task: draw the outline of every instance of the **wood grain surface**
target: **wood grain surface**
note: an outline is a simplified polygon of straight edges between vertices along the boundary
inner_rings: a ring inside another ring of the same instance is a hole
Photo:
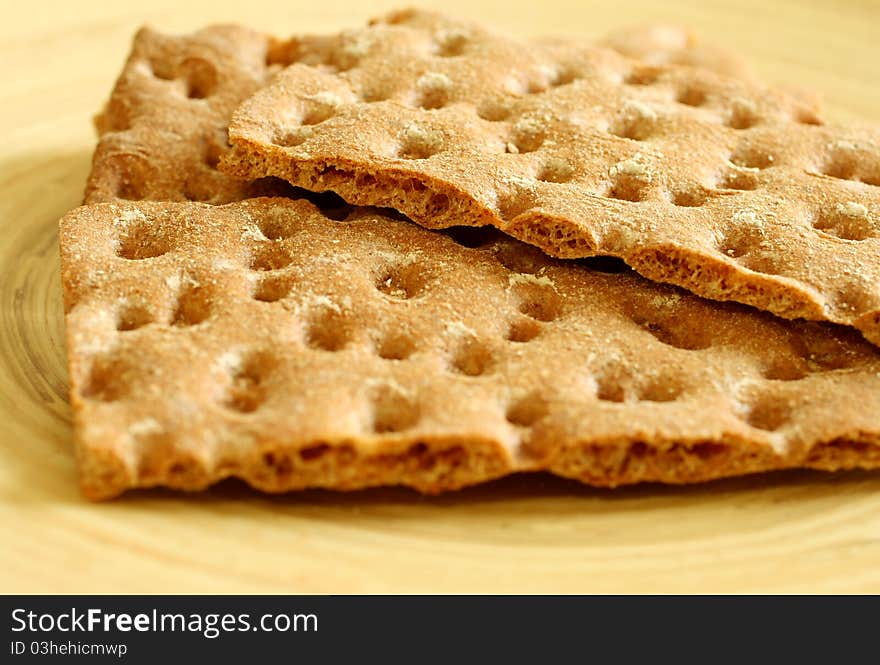
[[[159,491],[135,493],[106,504],[89,504],[78,495],[72,452],[57,257],[56,219],[80,200],[94,142],[90,119],[107,95],[140,23],[179,32],[217,21],[239,21],[281,34],[353,27],[396,3],[340,1],[331,3],[200,1],[161,0],[118,3],[87,1],[8,4],[0,28],[3,139],[0,145],[0,528],[0,592],[880,592],[880,474],[827,475],[795,472],[682,488],[646,487],[602,492],[550,477],[515,477],[480,488],[432,499],[396,489],[349,494],[316,492],[266,498],[232,482],[195,497]],[[688,23],[706,40],[740,49],[766,80],[795,83],[823,91],[832,118],[880,121],[880,2],[876,0],[742,0],[583,2],[500,0],[447,0],[436,7],[489,22],[522,36],[550,33],[593,36],[630,23],[662,20]]]

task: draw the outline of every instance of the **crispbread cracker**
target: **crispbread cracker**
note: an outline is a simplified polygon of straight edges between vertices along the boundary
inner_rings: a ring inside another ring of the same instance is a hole
[[[345,35],[308,35],[281,40],[235,25],[216,25],[186,35],[167,35],[145,27],[136,34],[132,49],[107,104],[94,121],[100,137],[87,184],[84,203],[96,203],[120,199],[181,201],[192,200],[221,204],[255,196],[288,193],[291,188],[281,180],[266,179],[256,182],[223,174],[215,167],[227,148],[227,127],[234,109],[269,80],[283,66],[295,61],[335,72],[345,61],[345,52],[339,46]],[[668,26],[624,29],[609,36],[614,48],[633,52],[649,61],[682,60],[710,68],[731,69],[746,77],[748,69],[739,57],[726,51],[698,46],[684,27]]]
[[[261,87],[274,69],[266,63],[271,41],[266,35],[235,25],[217,25],[183,36],[169,36],[144,27],[135,36],[131,53],[105,107],[94,121],[100,137],[85,191],[85,204],[119,199],[184,201],[189,200],[223,203],[259,195],[283,192],[291,187],[269,180],[255,182],[223,174],[216,169],[221,154],[228,149],[226,129],[231,113],[238,104]]]
[[[334,190],[351,203],[394,207],[424,226],[492,225],[553,255],[570,258],[601,254],[618,256],[650,279],[677,284],[708,298],[743,302],[785,317],[832,321],[854,326],[875,343],[880,343],[880,138],[877,130],[826,126],[807,100],[695,68],[641,64],[600,48],[529,44],[498,36],[472,24],[418,11],[400,12],[348,38],[349,68],[335,75],[294,64],[240,107],[230,127],[231,151],[220,168],[241,176],[274,175],[311,190]]]
[[[363,208],[324,214],[307,201],[267,197],[221,206],[192,203],[121,202],[76,208],[61,221],[60,238],[75,437],[83,490],[89,498],[109,498],[129,488],[160,485],[195,490],[232,475],[268,492],[319,486],[342,489],[401,483],[429,493],[455,488],[518,471],[546,470],[602,487],[649,480],[678,483],[794,466],[831,469],[880,466],[880,354],[851,330],[815,323],[787,322],[738,305],[707,302],[674,287],[653,284],[628,271],[606,274],[619,265],[561,261],[491,230],[459,229],[446,236]]]

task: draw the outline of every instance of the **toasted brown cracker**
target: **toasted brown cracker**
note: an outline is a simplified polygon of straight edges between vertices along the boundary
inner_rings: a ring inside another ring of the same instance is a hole
[[[100,137],[86,189],[85,202],[92,203],[117,199],[145,199],[179,201],[193,200],[222,203],[276,191],[277,184],[264,181],[257,183],[219,173],[216,167],[222,153],[228,149],[226,130],[231,113],[238,104],[261,87],[273,69],[266,64],[270,41],[266,36],[239,26],[212,26],[183,37],[168,36],[147,28],[141,29],[135,37],[132,51],[107,104],[95,121]]]
[[[794,466],[830,469],[880,466],[880,354],[853,331],[824,324],[789,322],[738,305],[711,303],[672,287],[650,283],[616,263],[559,261],[492,230],[458,229],[446,236],[363,208],[324,214],[307,201],[275,198],[250,200],[224,206],[190,203],[119,202],[78,208],[61,221],[61,250],[75,434],[83,491],[92,498],[108,498],[128,488],[161,485],[195,490],[232,475],[268,492],[319,486],[346,489],[400,483],[429,493],[456,488],[516,471],[545,470],[604,487],[649,480],[678,483]]]
[[[257,183],[218,172],[217,163],[227,148],[227,129],[233,110],[267,81],[280,67],[297,61],[335,72],[346,64],[347,53],[340,45],[349,35],[311,35],[278,40],[239,26],[217,25],[184,35],[167,35],[144,27],[135,36],[132,50],[108,102],[95,121],[100,136],[85,194],[85,204],[119,199],[184,201],[195,200],[221,204],[255,196],[284,193],[290,187],[281,181],[264,180]],[[737,57],[723,51],[697,47],[683,28],[671,26],[661,29],[642,27],[621,30],[612,37],[613,47],[633,52],[649,61],[688,60],[705,67],[733,68],[745,77],[747,69]]]
[[[858,327],[873,342],[880,343],[880,139],[878,131],[825,126],[808,101],[691,67],[644,65],[599,48],[529,44],[498,36],[479,27],[423,12],[402,12],[349,38],[347,51],[358,55],[337,75],[294,64],[238,109],[229,131],[234,146],[221,168],[242,176],[274,175],[311,190],[333,190],[352,203],[394,207],[424,226],[492,225],[553,255],[570,258],[602,254],[620,257],[648,278],[680,285],[708,298],[743,302],[788,318],[827,320]]]

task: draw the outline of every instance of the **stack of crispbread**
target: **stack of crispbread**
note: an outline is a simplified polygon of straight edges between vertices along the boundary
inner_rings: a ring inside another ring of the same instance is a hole
[[[685,30],[664,26],[622,31],[593,46],[572,40],[516,40],[468,22],[410,9],[334,35],[276,39],[236,26],[215,26],[178,38],[142,29],[107,105],[96,121],[100,136],[83,205],[61,220],[62,268],[77,452],[84,494],[100,500],[137,486],[200,489],[231,475],[270,492],[313,487],[348,489],[394,484],[437,493],[521,471],[547,471],[604,487],[646,481],[682,483],[789,467],[834,469],[880,467],[880,339],[880,131],[828,125],[810,93],[761,85],[736,56],[696,45]]]

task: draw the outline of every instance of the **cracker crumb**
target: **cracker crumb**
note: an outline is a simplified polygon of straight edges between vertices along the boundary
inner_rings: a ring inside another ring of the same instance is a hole
[[[305,99],[313,101],[321,105],[335,108],[341,105],[342,101],[339,96],[330,91],[322,91],[312,95],[306,96]]]
[[[680,294],[673,293],[668,295],[657,295],[652,298],[652,304],[658,307],[670,307],[676,305],[680,302],[681,298]]]
[[[260,241],[266,239],[265,235],[260,230],[255,224],[248,224],[243,229],[241,235],[242,240]]]
[[[341,53],[351,59],[358,59],[364,56],[368,53],[370,44],[368,35],[363,34],[359,35],[354,31],[349,30],[342,33],[343,43],[340,49]]]
[[[553,65],[546,64],[538,65],[538,70],[543,80],[548,82],[556,79],[559,75],[559,71],[557,67]]]
[[[526,115],[520,118],[515,124],[513,129],[515,133],[527,136],[533,136],[541,133],[549,119],[549,114],[541,115]]]
[[[514,272],[509,275],[509,285],[513,286],[517,284],[532,284],[551,287],[554,288],[555,284],[549,277],[526,273],[518,273]]]
[[[179,271],[173,274],[166,277],[164,281],[166,285],[170,290],[174,291],[178,291],[180,287],[181,283],[181,277]]]
[[[536,185],[536,181],[533,179],[517,175],[511,175],[504,178],[504,181],[509,184],[521,189],[531,189]]]
[[[409,396],[413,394],[414,390],[402,384],[393,378],[384,378],[372,377],[365,380],[364,383],[368,390],[378,387],[384,390],[390,390],[402,396]]]
[[[523,83],[518,77],[512,76],[508,76],[503,85],[504,92],[513,97],[520,97],[524,94]]]
[[[438,72],[427,72],[420,77],[416,82],[416,87],[420,90],[427,93],[442,92],[446,92],[452,87],[452,81],[445,74]]]
[[[865,205],[859,203],[850,201],[842,204],[837,204],[836,209],[836,213],[853,218],[868,218],[868,211]]]
[[[146,216],[142,211],[135,209],[124,209],[117,218],[114,219],[114,225],[123,225],[141,221],[146,221]]]
[[[856,150],[856,145],[848,140],[839,140],[829,144],[829,148],[836,151],[848,152]]]
[[[764,220],[753,210],[746,209],[744,210],[736,211],[733,215],[733,221],[740,225],[748,225],[763,228]]]
[[[731,169],[737,171],[741,171],[751,173],[757,173],[761,170],[757,167],[750,167],[737,164],[729,160],[726,161],[726,166]]]
[[[139,438],[161,433],[165,430],[155,418],[149,417],[133,423],[129,427],[129,432],[132,437]]]
[[[571,164],[565,160],[558,157],[550,157],[544,164],[544,173],[549,176],[560,182],[570,179],[574,174],[574,169]]]
[[[657,118],[657,113],[653,108],[642,102],[637,100],[627,100],[623,106],[623,112],[629,115],[633,115],[640,120],[654,122]]]
[[[216,259],[212,264],[212,268],[217,271],[225,271],[234,270],[238,268],[230,259],[223,257]]]
[[[752,115],[757,112],[757,108],[754,102],[748,99],[741,97],[734,97],[731,101],[731,107],[734,113]]]
[[[447,334],[461,336],[469,336],[476,337],[477,333],[471,328],[467,326],[461,321],[453,321],[445,323],[445,329]]]
[[[338,313],[342,313],[342,308],[328,296],[324,295],[315,295],[308,299],[308,305],[313,308],[324,307]]]
[[[216,362],[217,366],[223,371],[230,373],[234,373],[240,370],[241,366],[241,358],[239,354],[233,351],[228,351],[219,356]]]
[[[408,143],[419,146],[429,146],[437,144],[441,137],[434,131],[416,122],[412,122],[404,127],[402,134],[404,140]]]
[[[614,165],[610,168],[609,172],[612,177],[619,175],[625,175],[643,181],[650,182],[653,176],[648,167],[640,161],[641,156],[637,155],[633,158],[622,161]]]
[[[453,50],[460,49],[470,38],[470,34],[467,30],[459,28],[450,28],[448,29],[442,29],[437,32],[435,37],[437,42],[444,48],[448,50]]]
[[[405,298],[407,294],[406,290],[398,286],[394,286],[392,278],[388,277],[384,282],[385,289],[384,289],[387,294],[397,298]]]

